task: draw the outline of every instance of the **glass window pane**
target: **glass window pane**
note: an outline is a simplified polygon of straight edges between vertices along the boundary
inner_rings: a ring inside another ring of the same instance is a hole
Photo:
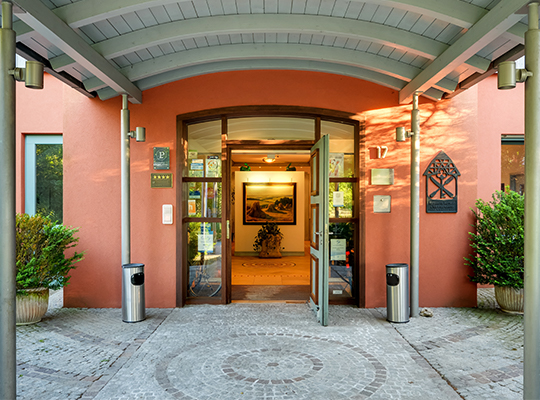
[[[47,215],[51,214],[51,219],[63,223],[63,149],[61,144],[36,144],[35,148],[36,150],[36,213]]]
[[[507,185],[512,190],[518,192],[523,195],[525,191],[525,179],[524,175],[525,171],[525,145],[501,145],[501,185],[504,189]]]
[[[355,166],[354,147],[354,126],[348,124],[325,121],[321,121],[321,135],[330,135],[330,149],[330,176],[335,177],[354,177]]]
[[[330,182],[329,189],[329,218],[353,218],[353,206],[354,202],[353,191],[353,182]],[[334,192],[339,192],[336,195],[339,206],[337,207],[334,206]],[[341,203],[341,197],[342,196],[343,200]]]
[[[187,212],[183,214],[189,217],[194,217],[217,218],[221,217],[221,202],[222,195],[221,191],[222,185],[218,182],[191,182],[187,183],[184,183],[184,188],[187,188],[188,193]]]
[[[353,275],[355,251],[354,246],[354,229],[355,225],[352,223],[330,223],[329,227],[330,235],[329,290],[329,299],[349,298],[353,296]]]
[[[188,177],[221,177],[222,173],[221,168],[221,154],[210,154],[198,153],[190,150],[190,158],[188,158]]]
[[[246,118],[232,118],[228,120],[228,140],[314,140],[315,134],[315,120],[302,118],[270,117],[248,117]]]
[[[221,264],[222,260],[221,245],[221,223],[215,223],[193,222],[188,224],[188,269],[189,273],[188,282],[188,297],[220,297],[222,284],[221,275]]]
[[[190,124],[187,128],[188,136],[188,142],[189,146],[187,150],[207,154],[216,153],[221,153],[221,120],[215,120],[206,122]]]

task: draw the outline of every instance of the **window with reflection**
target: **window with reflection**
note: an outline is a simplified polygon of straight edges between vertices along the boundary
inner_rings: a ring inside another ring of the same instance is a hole
[[[523,195],[525,192],[525,148],[523,136],[513,135],[507,135],[509,136],[503,137],[501,149],[501,190],[503,190],[507,187]]]
[[[189,222],[188,227],[188,297],[213,297],[220,296],[222,286],[221,271],[221,260],[222,262],[221,243],[222,235],[221,228],[221,224],[216,222],[209,223],[203,222]]]

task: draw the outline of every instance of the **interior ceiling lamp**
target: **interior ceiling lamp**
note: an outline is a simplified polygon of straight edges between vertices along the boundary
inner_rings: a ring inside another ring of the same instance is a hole
[[[276,161],[277,157],[279,157],[274,154],[268,154],[267,156],[262,159],[265,163],[272,163]]]

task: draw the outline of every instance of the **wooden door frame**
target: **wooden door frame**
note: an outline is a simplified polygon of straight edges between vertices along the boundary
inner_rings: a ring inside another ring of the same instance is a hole
[[[226,234],[232,232],[232,226],[227,233],[227,223],[231,216],[230,191],[232,166],[231,153],[235,149],[250,150],[260,149],[263,145],[266,150],[310,150],[313,145],[321,136],[321,120],[344,123],[355,126],[355,153],[359,156],[355,166],[356,184],[358,195],[355,200],[353,220],[356,222],[355,241],[361,257],[355,257],[356,284],[354,289],[355,305],[365,308],[365,175],[365,141],[364,122],[358,120],[358,115],[340,111],[317,108],[290,106],[273,106],[243,106],[212,109],[177,115],[176,178],[175,177],[177,203],[176,214],[176,302],[178,308],[186,305],[187,293],[188,269],[184,267],[187,263],[187,254],[182,250],[187,233],[187,226],[184,221],[186,211],[183,206],[188,194],[183,192],[184,175],[188,172],[187,163],[188,148],[187,141],[187,124],[221,120],[222,138],[222,218],[222,283],[223,293],[220,299],[190,299],[188,303],[217,303],[226,304],[231,302],[231,238]],[[273,116],[305,118],[313,118],[315,122],[314,133],[315,137],[313,141],[295,140],[243,140],[227,141],[227,122],[228,118],[251,117]]]

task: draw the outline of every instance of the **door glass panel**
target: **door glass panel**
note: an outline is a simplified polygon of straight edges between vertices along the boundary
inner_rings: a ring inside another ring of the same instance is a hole
[[[329,298],[334,299],[349,298],[353,296],[353,273],[355,253],[354,242],[354,223],[330,223],[329,229],[330,245],[329,282]]]
[[[228,120],[228,131],[227,140],[314,140],[315,132],[315,119],[278,117],[248,117],[246,118],[232,118]]]
[[[353,182],[331,182],[329,186],[329,218],[353,218],[353,206],[354,202],[353,193]],[[336,191],[336,201],[339,202],[337,208],[334,203],[334,194]]]
[[[354,147],[354,126],[352,125],[341,123],[325,121],[321,121],[321,135],[329,135],[330,143],[329,152],[330,150],[330,177],[354,177],[355,166]]]
[[[222,195],[221,190],[222,184],[219,182],[188,182],[183,184],[188,193],[188,200],[184,211],[184,215],[191,218],[217,218],[221,217],[221,201]]]
[[[221,288],[222,284],[221,273],[222,249],[221,242],[221,223],[191,222],[188,225],[188,297],[217,297],[221,296]]]
[[[221,119],[217,120],[192,124],[187,126],[188,140],[188,151],[204,154],[213,154],[211,153],[220,154],[221,152]]]
[[[518,192],[523,195],[525,191],[525,181],[524,177],[525,169],[525,145],[502,145],[501,147],[501,185],[503,190],[507,186],[509,186],[511,190]]]

